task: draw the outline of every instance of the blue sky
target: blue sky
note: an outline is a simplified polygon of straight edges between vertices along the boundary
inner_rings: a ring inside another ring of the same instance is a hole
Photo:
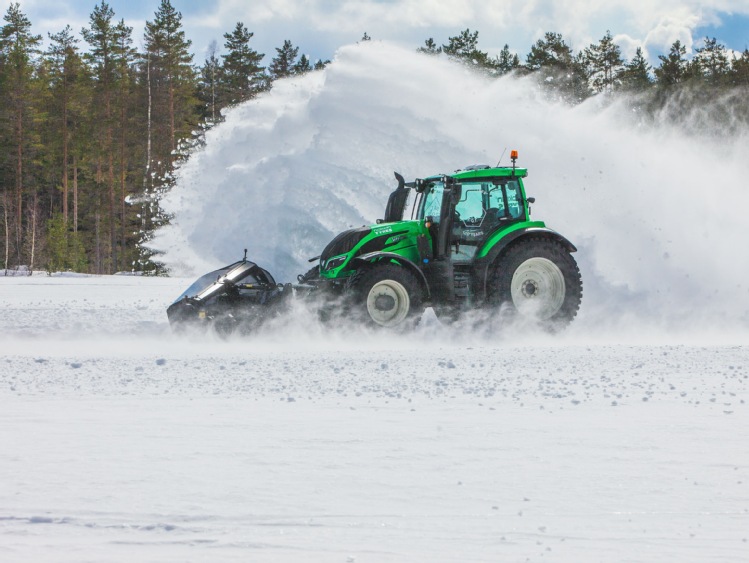
[[[192,40],[196,63],[202,63],[211,42],[216,41],[220,51],[223,46],[223,34],[233,29],[237,21],[242,21],[254,35],[254,48],[266,54],[266,65],[286,38],[290,40],[313,59],[332,58],[337,47],[359,40],[365,30],[372,38],[395,41],[416,47],[430,36],[439,44],[466,28],[480,31],[479,46],[491,54],[497,53],[506,42],[523,57],[544,31],[561,32],[575,50],[588,46],[610,30],[626,57],[630,57],[638,46],[643,47],[653,63],[677,38],[689,48],[699,47],[705,36],[715,36],[731,49],[742,51],[749,47],[749,0],[548,0],[358,0],[354,1],[308,0],[172,0],[173,7],[182,12],[186,36]],[[89,15],[97,3],[93,0],[20,0],[21,7],[30,19],[35,33],[57,32],[69,23],[77,33],[87,24]],[[161,0],[109,0],[117,19],[123,18],[133,28],[136,45],[141,44],[145,20],[151,20]]]
[[[737,51],[742,51],[749,48],[749,15],[726,15],[719,24],[712,24],[698,27],[696,36],[704,39],[705,36],[719,38],[727,46]]]

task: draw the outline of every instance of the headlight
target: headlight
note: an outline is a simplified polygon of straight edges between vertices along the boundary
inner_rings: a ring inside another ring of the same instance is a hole
[[[326,271],[338,267],[344,263],[347,259],[347,255],[342,255],[331,258],[327,262],[325,268]]]

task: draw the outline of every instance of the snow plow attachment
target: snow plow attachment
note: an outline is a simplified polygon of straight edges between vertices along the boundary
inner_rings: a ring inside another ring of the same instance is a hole
[[[245,258],[245,259],[208,273],[199,278],[168,307],[167,314],[172,329],[177,332],[213,328],[220,336],[227,336],[235,332],[250,333],[270,317],[275,316],[283,310],[286,298],[292,294],[291,284],[283,285],[277,284],[269,272]]]

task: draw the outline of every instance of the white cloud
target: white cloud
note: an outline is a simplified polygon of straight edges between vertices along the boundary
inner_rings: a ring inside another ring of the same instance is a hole
[[[618,34],[613,36],[614,43],[620,47],[622,55],[625,59],[632,59],[635,55],[638,47],[642,49],[644,58],[647,58],[649,53],[647,48],[642,39],[634,38],[626,34]]]
[[[685,16],[679,17],[666,17],[660,21],[656,26],[647,33],[645,40],[645,45],[650,45],[660,50],[666,50],[677,40],[681,42],[686,48],[688,53],[691,52],[693,42],[692,31],[695,29],[701,20],[695,15]]]
[[[199,61],[212,39],[223,45],[223,34],[230,32],[240,20],[254,33],[255,48],[268,55],[287,38],[315,56],[330,57],[339,46],[357,41],[365,31],[373,38],[401,42],[415,47],[431,36],[439,44],[466,28],[480,31],[479,47],[494,54],[506,43],[522,56],[545,31],[559,32],[574,49],[579,50],[599,40],[608,29],[615,36],[625,55],[631,56],[640,45],[653,57],[664,51],[677,39],[689,48],[693,46],[695,30],[703,25],[717,25],[731,15],[749,15],[749,0],[570,0],[509,0],[503,1],[465,0],[217,0],[212,3],[189,0],[172,0],[175,7],[183,13],[185,29]],[[22,0],[22,8],[29,13],[37,33],[60,30],[68,21],[78,31],[93,7],[90,0]],[[136,42],[142,35],[142,23],[153,16],[153,8],[140,0],[108,0],[119,19],[124,12],[128,25],[133,25]]]
[[[501,3],[482,0],[366,0],[335,2],[328,0],[258,0],[249,4],[244,0],[218,0],[216,8],[200,18],[202,25],[228,30],[237,21],[244,21],[248,26],[285,24],[288,36],[293,35],[293,29],[304,29],[307,36],[312,31],[337,37],[360,37],[365,30],[374,38],[402,40],[418,44],[430,35],[441,41],[467,27],[480,31],[481,45],[485,48],[509,44],[522,53],[545,31],[558,31],[578,50],[603,36],[607,29],[622,38],[627,47],[639,41],[655,50],[664,50],[677,39],[691,48],[693,31],[697,26],[719,22],[718,13],[749,14],[749,0],[626,0],[509,0]]]

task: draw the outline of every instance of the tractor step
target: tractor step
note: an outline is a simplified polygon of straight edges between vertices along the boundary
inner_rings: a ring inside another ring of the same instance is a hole
[[[455,297],[462,299],[470,297],[471,293],[471,278],[469,272],[455,271],[454,274],[454,285]]]

